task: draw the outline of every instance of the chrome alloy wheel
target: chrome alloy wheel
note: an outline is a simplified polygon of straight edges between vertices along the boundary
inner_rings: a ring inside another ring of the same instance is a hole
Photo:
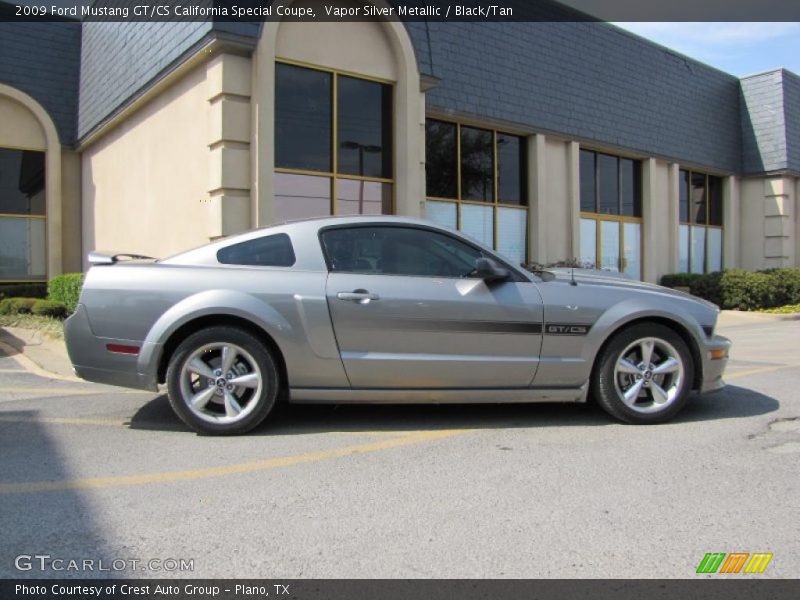
[[[678,397],[684,380],[685,370],[681,356],[673,346],[664,340],[653,337],[645,337],[637,340],[628,345],[619,356],[614,368],[614,384],[621,400],[631,409],[641,413],[652,413],[661,411],[673,403]]]
[[[205,421],[213,423],[231,423],[241,420],[254,411],[262,396],[264,378],[260,368],[250,353],[239,346],[231,343],[212,343],[201,346],[189,355],[181,367],[180,380],[180,388],[182,399],[193,414]]]

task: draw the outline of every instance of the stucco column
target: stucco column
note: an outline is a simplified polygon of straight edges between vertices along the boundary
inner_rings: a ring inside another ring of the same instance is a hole
[[[795,184],[794,189],[794,267],[800,267],[800,177],[796,177],[794,181]]]
[[[46,196],[47,258],[47,275],[48,279],[63,273],[62,252],[62,215],[61,206],[62,202],[61,179],[61,145],[57,143],[48,143],[48,148],[46,154],[46,172],[45,176]]]
[[[665,250],[669,252],[668,269],[669,273],[677,273],[679,266],[679,251],[680,197],[680,166],[676,163],[670,163],[668,169],[668,221],[660,225],[667,228],[669,244]]]
[[[656,253],[657,221],[655,204],[657,200],[656,161],[653,157],[642,161],[642,280],[656,283],[658,275],[655,258]]]
[[[418,212],[411,213],[426,219],[426,195],[427,191],[426,174],[426,101],[425,93],[421,92],[419,95],[420,102],[418,108],[418,124],[416,130],[416,135],[411,136],[409,141],[413,144],[412,148],[415,152],[414,161],[414,171],[410,176],[417,179],[415,186],[417,192]],[[401,214],[398,206],[395,206],[395,214]],[[414,181],[409,184],[414,186]]]
[[[528,214],[529,226],[528,253],[530,261],[543,264],[548,263],[546,228],[547,230],[546,159],[546,137],[540,133],[526,138],[527,146],[527,163],[529,210]]]
[[[272,214],[274,191],[275,140],[274,131],[275,107],[275,43],[278,31],[279,22],[268,21],[262,24],[261,38],[253,55],[252,63],[251,132],[251,169],[252,222],[254,226],[263,226],[273,221]]]
[[[580,156],[580,147],[578,142],[570,141],[568,144],[568,163],[567,167],[568,182],[567,180],[570,212],[570,229],[569,233],[570,237],[570,247],[571,255],[567,258],[578,259],[580,255]]]
[[[206,79],[209,108],[209,155],[208,182],[209,204],[208,237],[213,238],[247,230],[251,225],[251,169],[250,156],[251,124],[250,118],[251,76],[250,60],[244,57],[222,53],[207,64]]]
[[[766,268],[774,268],[787,266],[794,263],[794,246],[792,238],[794,232],[793,205],[792,198],[794,183],[790,177],[778,177],[764,179],[764,225],[763,229],[764,241],[764,260]]]
[[[425,96],[421,89],[420,76],[411,42],[402,24],[387,21],[382,24],[386,36],[394,52],[397,68],[397,79],[394,90],[395,100],[393,110],[394,127],[395,183],[395,212],[399,215],[421,217],[425,215]]]
[[[62,224],[62,267],[65,272],[78,272],[82,270],[82,237],[81,214],[81,157],[79,153],[63,149],[62,154],[61,210]]]
[[[740,265],[739,251],[740,229],[740,199],[739,180],[734,176],[727,176],[723,182],[723,269],[735,268]]]

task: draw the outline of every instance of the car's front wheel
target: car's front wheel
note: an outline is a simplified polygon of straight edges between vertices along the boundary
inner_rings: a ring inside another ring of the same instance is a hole
[[[168,398],[174,411],[188,426],[200,433],[222,435],[245,433],[260,424],[273,408],[279,388],[277,365],[269,349],[259,340],[245,331],[237,328],[217,326],[201,330],[189,336],[180,344],[171,357],[167,372]]]
[[[645,323],[632,326],[618,333],[606,346],[598,357],[592,383],[594,396],[601,407],[612,416],[622,421],[635,424],[648,424],[664,422],[674,417],[681,409],[688,399],[694,375],[694,371],[691,353],[681,336],[668,327],[654,323]]]

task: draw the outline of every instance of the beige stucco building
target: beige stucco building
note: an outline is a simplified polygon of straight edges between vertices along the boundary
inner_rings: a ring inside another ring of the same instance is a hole
[[[386,212],[424,217],[463,230],[519,262],[551,263],[573,259],[654,282],[667,273],[798,266],[800,251],[800,78],[782,69],[741,80],[665,50],[605,23],[515,23],[498,36],[498,24],[367,21],[357,22],[175,23],[156,28],[144,23],[43,23],[38,41],[4,23],[3,44],[24,47],[0,73],[0,283],[42,281],[58,273],[86,268],[85,253],[98,248],[163,256],[237,232],[291,218],[327,214]],[[598,46],[597,52],[547,54],[543,50],[567,35]],[[51,82],[36,61],[63,60],[70,43],[72,61],[64,67],[65,83]],[[47,40],[62,37],[64,47],[48,48]],[[66,111],[62,97],[75,96]]]

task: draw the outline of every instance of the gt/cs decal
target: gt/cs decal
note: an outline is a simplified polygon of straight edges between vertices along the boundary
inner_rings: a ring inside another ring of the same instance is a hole
[[[545,335],[565,335],[580,336],[588,334],[591,326],[580,324],[545,324]]]

